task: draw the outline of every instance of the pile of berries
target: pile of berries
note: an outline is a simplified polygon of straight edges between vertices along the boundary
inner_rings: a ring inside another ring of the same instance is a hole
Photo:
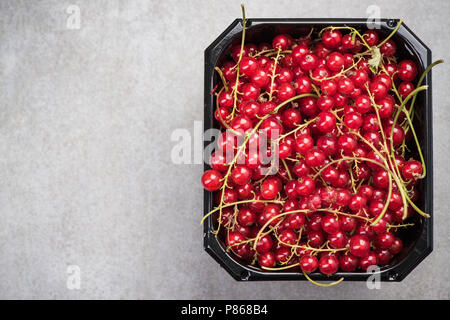
[[[210,160],[211,169],[204,173],[201,180],[205,189],[215,193],[215,209],[205,216],[215,219],[217,236],[223,240],[230,252],[243,262],[268,270],[300,270],[306,274],[318,271],[329,276],[339,271],[348,272],[386,265],[404,248],[397,230],[412,225],[407,219],[416,213],[427,216],[415,203],[419,196],[417,184],[425,175],[425,166],[413,125],[415,95],[426,88],[418,80],[418,66],[411,60],[397,58],[397,47],[390,35],[383,39],[376,30],[360,31],[348,26],[331,26],[296,39],[287,34],[279,34],[269,43],[245,43],[243,34],[242,44],[234,46],[229,50],[229,59],[217,68],[219,84],[213,93],[216,97],[215,118],[223,129]],[[261,162],[261,152],[249,147],[263,133],[271,143],[265,154],[279,159],[279,166]],[[415,141],[417,145],[418,159],[410,158]]]

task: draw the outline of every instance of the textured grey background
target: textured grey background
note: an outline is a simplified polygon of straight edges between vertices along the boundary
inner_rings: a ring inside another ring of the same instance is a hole
[[[245,298],[306,299],[449,298],[449,172],[449,57],[450,1],[246,1],[247,15],[251,17],[365,17],[368,4],[380,5],[382,17],[403,17],[406,23],[432,50],[435,58],[445,58],[448,62],[433,71],[435,172],[435,251],[401,283],[383,284],[381,290],[368,290],[363,283],[345,283],[329,289],[315,287],[305,282],[237,283],[203,251],[200,221],[202,213],[201,165],[175,165],[170,162],[170,133],[176,128],[193,129],[193,122],[203,117],[203,51],[240,13],[239,1],[2,1],[0,9],[0,298],[61,298],[74,299],[97,298]],[[66,29],[67,7],[75,3],[81,10],[81,30]],[[68,265],[78,265],[81,270],[81,290],[69,290],[66,286]]]

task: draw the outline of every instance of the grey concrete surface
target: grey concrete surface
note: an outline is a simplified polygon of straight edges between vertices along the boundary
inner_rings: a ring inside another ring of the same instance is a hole
[[[374,4],[380,6],[382,17],[402,17],[406,23],[433,51],[434,58],[445,58],[448,64],[438,66],[433,73],[434,96],[435,251],[401,283],[383,283],[381,290],[368,290],[364,283],[345,283],[327,290],[303,282],[237,283],[203,251],[200,221],[202,213],[201,165],[176,165],[170,162],[170,133],[177,128],[186,128],[192,132],[194,122],[203,118],[203,51],[240,13],[239,1],[81,1],[31,1],[1,0],[0,5],[0,298],[125,299],[193,298],[250,299],[381,299],[434,298],[449,299],[449,184],[450,105],[449,92],[449,53],[450,1],[245,1],[248,17],[364,17],[368,6]],[[81,273],[80,289],[70,290],[67,286],[69,265],[79,266]],[[77,5],[80,10],[80,29],[67,29],[67,20],[73,18],[69,5]]]

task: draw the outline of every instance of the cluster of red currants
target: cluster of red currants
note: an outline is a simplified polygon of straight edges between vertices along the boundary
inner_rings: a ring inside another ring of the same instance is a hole
[[[242,43],[231,48],[230,58],[217,68],[222,84],[215,93],[217,102],[215,116],[222,129],[240,134],[246,138],[239,143],[222,135],[216,150],[211,156],[211,168],[202,175],[204,189],[215,192],[216,208],[209,213],[217,220],[217,234],[223,238],[229,251],[249,264],[257,264],[265,270],[299,269],[305,273],[319,271],[329,276],[339,271],[352,272],[358,269],[366,270],[371,265],[386,266],[403,248],[402,240],[395,234],[398,229],[412,224],[405,222],[415,211],[425,215],[414,203],[418,198],[417,182],[425,175],[424,162],[406,158],[408,154],[407,143],[415,135],[411,120],[414,116],[412,99],[416,94],[418,68],[412,60],[398,60],[395,42],[389,36],[381,40],[378,32],[370,29],[362,33],[351,27],[327,27],[297,39],[287,34],[276,35],[271,43]],[[275,171],[263,171],[270,165],[259,162],[259,153],[251,151],[247,144],[256,136],[276,129],[280,135],[272,141],[276,144],[276,155],[282,162]],[[231,162],[223,155],[231,150],[233,156]]]

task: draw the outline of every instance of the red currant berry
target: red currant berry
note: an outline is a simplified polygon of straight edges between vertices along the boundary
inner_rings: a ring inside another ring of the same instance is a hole
[[[409,60],[402,60],[398,65],[398,76],[401,80],[409,82],[414,80],[418,73],[417,67],[415,63],[413,61]]]
[[[223,178],[222,174],[218,171],[214,170],[206,170],[202,176],[201,182],[202,182],[204,188],[209,191],[215,191],[221,188],[223,184],[222,178],[223,180]]]
[[[331,275],[337,272],[339,267],[339,263],[338,259],[334,256],[332,255],[325,255],[320,258],[319,263],[319,268],[322,273],[326,275]]]
[[[350,238],[350,244],[349,242],[350,249],[350,251],[354,256],[359,257],[365,257],[370,251],[370,240],[364,235],[360,235],[356,234]]]

